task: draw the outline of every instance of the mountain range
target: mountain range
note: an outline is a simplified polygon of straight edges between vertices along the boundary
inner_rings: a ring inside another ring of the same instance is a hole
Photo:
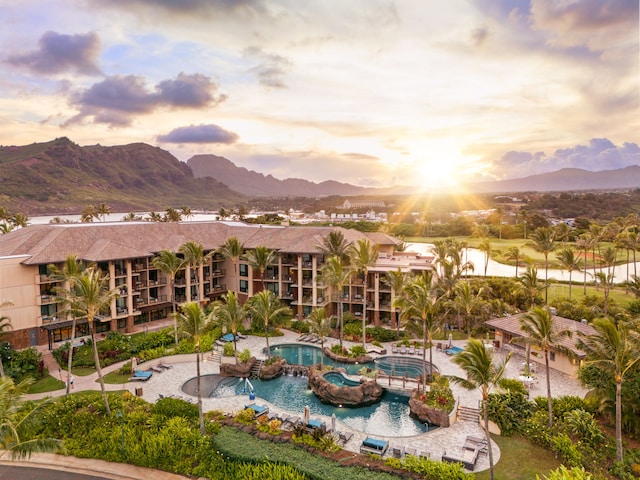
[[[305,197],[375,195],[405,195],[419,192],[419,187],[395,186],[384,188],[368,188],[335,181],[315,182],[298,178],[280,179],[238,166],[226,158],[214,155],[196,155],[184,163],[165,150],[142,143],[107,147],[99,145],[80,146],[64,137],[48,142],[19,146],[0,146],[0,206],[12,211],[20,211],[30,215],[76,213],[91,204],[106,203],[115,211],[140,211],[163,210],[169,207],[188,206],[192,208],[213,210],[222,207],[232,207],[245,203],[249,197]],[[580,169],[567,169],[515,179],[469,184],[465,186],[466,191],[481,193],[512,193],[530,191],[559,191],[604,190],[640,188],[640,165],[619,169],[594,172]]]

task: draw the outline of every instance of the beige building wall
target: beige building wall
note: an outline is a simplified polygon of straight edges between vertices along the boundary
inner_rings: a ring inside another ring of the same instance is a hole
[[[2,308],[1,314],[10,318],[13,331],[8,333],[7,338],[19,348],[29,347],[29,331],[38,325],[38,320],[40,316],[40,310],[38,305],[39,289],[37,282],[38,268],[21,265],[26,257],[18,256],[14,257],[0,257],[0,302],[9,301],[12,305]]]

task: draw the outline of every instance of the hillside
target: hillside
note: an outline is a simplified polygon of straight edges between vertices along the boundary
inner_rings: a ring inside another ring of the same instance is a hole
[[[338,195],[355,195],[364,193],[368,190],[361,187],[335,181],[328,181],[317,183],[297,178],[290,178],[282,180],[277,179],[270,175],[265,175],[236,165],[224,157],[209,154],[207,155],[197,155],[190,158],[187,163],[196,178],[212,177],[223,183],[233,190],[248,196],[303,196],[308,197]]]
[[[163,210],[169,207],[188,206],[192,208],[215,209],[221,206],[233,206],[241,202],[243,197],[214,179],[196,179],[187,165],[177,159],[167,151],[141,143],[119,146],[105,147],[98,145],[82,147],[75,144],[65,137],[53,141],[22,146],[0,146],[0,204],[10,210],[23,212],[30,215],[41,214],[78,213],[87,205],[105,202],[115,211]]]
[[[500,181],[475,183],[466,185],[468,189],[477,193],[498,192],[522,192],[526,191],[549,192],[592,190],[606,190],[636,188],[640,188],[640,166],[630,166],[620,169],[596,171],[590,171],[574,168],[567,168],[552,172],[519,178]]]

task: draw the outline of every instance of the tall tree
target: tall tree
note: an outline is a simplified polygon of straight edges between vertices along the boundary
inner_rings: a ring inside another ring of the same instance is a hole
[[[203,308],[196,302],[187,302],[181,306],[181,312],[175,314],[178,323],[182,332],[193,339],[196,356],[197,389],[199,422],[201,434],[205,435],[204,418],[202,406],[201,383],[200,360],[200,337],[205,332],[211,321],[211,313],[207,314]]]
[[[552,350],[570,354],[570,350],[563,346],[562,341],[564,338],[572,336],[572,330],[559,328],[553,316],[548,308],[536,307],[520,318],[520,326],[524,333],[522,340],[528,347],[535,346],[543,352],[545,361],[545,367],[547,390],[548,414],[548,427],[552,428],[553,416],[550,376],[549,353]]]
[[[325,339],[331,332],[331,320],[327,315],[324,307],[320,307],[313,310],[306,320],[308,320],[311,332],[316,334],[320,338],[321,344],[321,351],[324,352],[324,343]],[[325,354],[321,354],[321,369],[325,368],[324,367],[323,359]]]
[[[63,282],[62,291],[62,295],[66,291],[73,290],[73,285],[85,267],[83,262],[78,259],[77,255],[68,255],[60,268],[53,263],[47,267],[51,279],[57,282]],[[76,316],[72,314],[72,322],[71,337],[69,342],[66,389],[66,396],[70,395],[70,381],[72,373],[72,365],[74,346],[74,342],[76,334],[76,326],[77,320]],[[64,301],[64,297],[58,300]]]
[[[204,278],[202,270],[205,263],[207,263],[211,257],[213,253],[205,254],[203,245],[194,241],[189,241],[179,246],[179,252],[183,255],[187,265],[189,265],[190,269],[194,271],[198,284],[197,300],[201,305],[203,301],[204,291],[204,286],[201,280]]]
[[[573,248],[565,247],[556,254],[556,258],[559,260],[563,267],[569,274],[569,299],[571,299],[572,293],[572,271],[580,271],[580,260],[575,254]]]
[[[244,257],[253,270],[258,270],[260,274],[262,286],[262,290],[265,290],[265,272],[268,267],[269,266],[277,262],[278,254],[276,251],[265,246],[258,246],[246,252]]]
[[[323,237],[318,245],[318,250],[327,257],[334,256],[338,256],[344,263],[348,263],[349,259],[349,251],[351,243],[347,241],[342,232],[338,230],[333,230]]]
[[[550,253],[556,249],[557,245],[555,241],[555,233],[553,229],[549,227],[540,227],[533,232],[531,236],[534,250],[543,254],[545,259],[545,282],[548,283],[548,257]],[[545,290],[545,304],[548,304],[548,290]]]
[[[460,281],[454,288],[454,298],[453,303],[458,311],[463,312],[467,329],[467,335],[470,339],[473,323],[473,314],[485,303],[482,297],[483,291],[484,289],[481,287],[478,292],[474,293],[469,281]]]
[[[402,296],[404,287],[407,281],[407,276],[399,269],[386,272],[382,278],[382,282],[390,287],[392,291],[392,305],[396,304],[396,299]],[[392,328],[396,328],[397,333],[399,338],[400,318],[400,313],[394,308],[393,314],[395,314],[394,324],[391,325]]]
[[[533,266],[529,265],[524,273],[519,277],[517,282],[515,285],[515,292],[525,294],[529,300],[529,309],[533,307],[539,295],[548,288],[548,282],[541,282],[538,276],[537,268]]]
[[[232,291],[228,291],[228,293],[222,296],[222,301],[215,302],[213,309],[213,317],[217,323],[232,333],[233,337],[235,363],[238,364],[237,345],[237,333],[239,328],[246,318],[246,310],[238,301],[236,294]]]
[[[592,242],[591,237],[587,234],[582,234],[575,243],[577,247],[583,250],[583,272],[584,276],[583,285],[583,295],[586,296],[587,292],[586,288],[587,284],[587,270],[588,272],[587,263],[588,254],[591,248]]]
[[[600,318],[594,320],[591,325],[597,332],[591,335],[581,335],[577,346],[586,353],[586,360],[583,366],[593,366],[610,374],[615,382],[615,420],[616,454],[618,462],[623,462],[622,425],[622,387],[625,377],[640,359],[640,325],[637,320],[628,322],[622,321],[617,322],[610,318]]]
[[[236,236],[232,236],[227,238],[224,243],[219,249],[219,252],[224,258],[232,261],[234,269],[234,277],[236,280],[236,284],[234,287],[236,291],[239,291],[238,280],[239,282],[237,269],[240,258],[244,252],[244,245]]]
[[[489,434],[488,401],[490,391],[497,386],[504,375],[507,364],[510,358],[511,353],[508,354],[503,363],[495,365],[493,362],[492,353],[480,340],[474,339],[470,339],[467,344],[464,351],[454,355],[453,361],[465,372],[467,378],[455,377],[450,377],[451,380],[469,390],[480,389],[482,397],[482,411],[484,423],[484,431],[487,442],[490,468],[490,476],[492,480],[495,479],[493,455],[491,444],[491,439]]]
[[[488,265],[491,254],[491,244],[489,238],[484,238],[477,247],[484,255],[484,275],[486,278],[487,274]]]
[[[341,259],[337,256],[331,256],[323,265],[321,268],[322,277],[325,282],[330,285],[337,295],[338,310],[337,314],[339,327],[339,337],[340,347],[343,348],[343,287],[350,280],[352,273],[350,267],[344,265]]]
[[[175,299],[175,278],[177,273],[184,268],[186,264],[186,260],[178,256],[176,253],[169,250],[163,250],[158,253],[158,255],[152,259],[152,266],[157,269],[169,277],[170,283],[170,300],[172,308],[172,317],[174,320],[174,337],[176,348],[178,345],[178,336],[177,323],[175,315],[176,310]]]
[[[62,446],[59,440],[48,438],[36,438],[28,440],[22,440],[19,433],[24,425],[28,423],[47,402],[41,402],[34,408],[29,410],[27,414],[21,408],[21,397],[27,392],[33,381],[29,378],[16,385],[12,379],[7,377],[1,377],[0,383],[0,459],[6,452],[10,453],[13,459],[24,459],[30,457],[34,453],[56,453]]]
[[[111,207],[105,203],[102,203],[94,207],[94,215],[98,218],[103,222],[106,220],[106,216],[112,212]]]
[[[417,322],[422,338],[424,346],[423,353],[422,371],[423,389],[426,390],[427,379],[426,368],[426,350],[429,349],[429,357],[430,369],[433,369],[432,347],[433,337],[442,327],[439,315],[442,310],[442,303],[436,294],[433,284],[433,275],[431,271],[423,272],[412,279],[404,288],[404,296],[397,298],[394,307],[399,307],[401,312],[401,319],[406,322]]]
[[[263,322],[265,333],[267,358],[271,358],[269,343],[268,326],[281,316],[292,313],[290,308],[282,304],[277,296],[272,292],[268,290],[262,290],[252,297],[247,304],[248,311],[252,314],[252,317]]]
[[[379,252],[378,245],[372,245],[368,239],[359,239],[356,244],[352,246],[350,253],[351,263],[356,271],[361,273],[363,277],[363,296],[362,327],[362,336],[363,348],[366,348],[367,298],[367,280],[369,269],[374,266],[378,258]]]
[[[81,222],[85,223],[90,222],[94,222],[92,221],[96,218],[95,207],[92,205],[87,205],[89,206],[85,207],[81,213]]]
[[[95,319],[103,312],[108,310],[112,302],[118,295],[118,288],[109,289],[109,277],[95,266],[89,266],[78,275],[76,279],[66,292],[62,295],[70,309],[71,314],[80,317],[86,317],[88,324],[93,350],[95,364],[101,388],[102,395],[107,415],[110,416],[111,413],[106,393],[104,380],[100,363],[95,335]]]
[[[508,249],[505,254],[505,259],[509,261],[513,261],[515,264],[515,278],[518,278],[518,273],[519,261],[522,255],[519,247],[513,246]]]

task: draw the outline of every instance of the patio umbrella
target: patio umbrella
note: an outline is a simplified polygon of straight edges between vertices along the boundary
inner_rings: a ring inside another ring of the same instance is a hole
[[[306,426],[308,424],[310,415],[309,408],[309,406],[305,406],[304,408],[303,417],[303,424]]]
[[[449,333],[448,342],[448,348],[451,348],[452,346],[452,333]]]
[[[331,431],[334,432],[335,432],[336,428],[336,416],[334,412],[331,417]]]
[[[131,370],[132,374],[136,372],[137,368],[137,361],[136,357],[132,357],[131,360]]]

